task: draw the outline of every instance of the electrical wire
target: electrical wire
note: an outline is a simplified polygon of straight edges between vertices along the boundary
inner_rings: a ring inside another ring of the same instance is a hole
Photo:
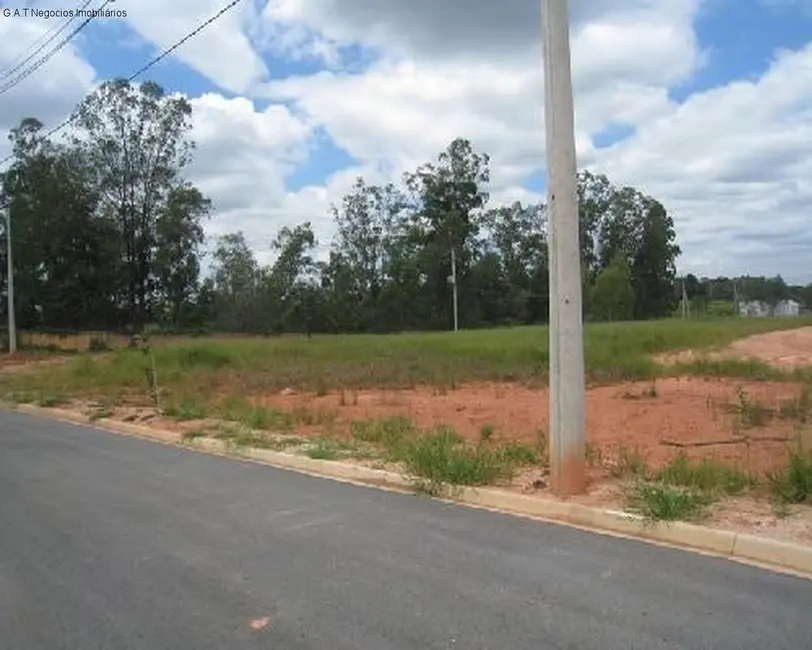
[[[25,64],[36,56],[52,41],[67,28],[70,23],[76,20],[77,15],[73,15],[60,25],[55,25],[30,44],[29,48],[37,48],[12,68],[14,61],[25,55],[25,50],[11,61],[7,66],[0,70],[0,81],[6,79],[22,68]],[[77,9],[77,13],[82,11],[94,0],[87,0]],[[46,37],[49,37],[37,47],[37,44]]]
[[[194,37],[242,1],[243,0],[233,0],[209,18],[170,47],[165,50],[127,78],[129,83],[151,68],[189,40]],[[46,133],[42,139],[46,139],[59,132],[73,122],[76,118],[75,114],[70,116],[58,125]],[[0,166],[14,158],[13,154],[1,160],[0,159]],[[5,205],[0,205],[0,209],[5,208],[7,204]]]
[[[4,94],[23,81],[41,67],[72,40],[75,36],[91,22],[95,16],[92,15],[87,18],[72,32],[48,53],[39,59],[29,68],[24,70],[13,79],[0,86],[0,97]],[[113,0],[106,0],[102,5],[93,11],[101,11]]]

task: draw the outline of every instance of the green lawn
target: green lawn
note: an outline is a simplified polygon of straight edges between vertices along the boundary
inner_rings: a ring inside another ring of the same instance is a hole
[[[267,338],[187,339],[154,346],[154,358],[160,388],[178,394],[206,395],[213,392],[247,394],[290,388],[323,392],[336,388],[357,388],[378,386],[405,387],[421,384],[452,386],[474,380],[509,380],[533,383],[545,383],[548,366],[548,329],[544,327],[519,327],[492,330],[384,335],[357,335]],[[585,330],[587,371],[590,382],[608,382],[649,378],[664,372],[650,357],[661,352],[717,347],[751,334],[812,324],[810,320],[755,319],[673,320],[588,325]],[[5,375],[0,381],[3,393],[39,391],[63,395],[94,395],[126,392],[147,393],[150,357],[142,351],[124,350],[100,355],[81,354],[70,359],[64,366],[47,368],[34,375]],[[778,374],[759,363],[721,362],[682,366],[678,371],[697,374],[769,376]]]

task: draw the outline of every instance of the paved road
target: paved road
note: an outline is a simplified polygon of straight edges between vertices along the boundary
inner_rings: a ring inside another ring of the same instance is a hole
[[[16,414],[0,413],[0,646],[5,650],[232,650],[271,648],[278,650],[634,650],[775,650],[808,648],[812,638],[812,583],[730,562],[398,494],[351,486]],[[267,626],[255,631],[250,622],[268,617]]]

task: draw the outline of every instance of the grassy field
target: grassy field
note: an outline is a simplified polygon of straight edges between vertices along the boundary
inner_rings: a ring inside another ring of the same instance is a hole
[[[451,387],[471,381],[514,381],[533,384],[546,383],[548,367],[548,331],[546,327],[520,327],[503,329],[439,333],[265,338],[183,338],[154,341],[153,355],[159,384],[164,391],[187,394],[236,393],[247,395],[290,388],[320,393],[337,389],[373,387],[408,387],[425,384]],[[585,330],[586,362],[589,382],[600,383],[649,378],[663,374],[664,369],[652,360],[652,355],[683,350],[713,348],[748,335],[812,323],[808,321],[772,319],[734,319],[685,321],[673,319],[664,321],[588,325]],[[44,390],[71,395],[90,395],[147,392],[151,359],[144,351],[121,350],[105,354],[79,354],[60,367],[49,367],[36,374],[7,375],[0,380],[4,392]],[[780,373],[756,362],[691,363],[669,371],[697,374],[779,378]]]
[[[257,337],[160,338],[152,340],[150,349],[75,354],[62,363],[44,366],[32,372],[0,373],[0,394],[11,400],[56,406],[77,398],[101,403],[98,418],[125,403],[148,405],[154,401],[153,388],[157,379],[163,415],[182,423],[214,418],[225,423],[206,430],[190,430],[188,435],[216,437],[237,445],[299,448],[314,459],[365,458],[394,463],[422,481],[423,488],[435,493],[442,484],[484,485],[508,479],[523,467],[545,465],[547,441],[542,430],[536,442],[512,443],[485,424],[474,439],[462,439],[452,427],[423,428],[401,417],[352,422],[342,436],[333,425],[337,413],[302,406],[284,409],[262,405],[261,398],[287,389],[319,396],[339,393],[337,408],[345,406],[344,391],[432,386],[448,391],[473,382],[499,381],[541,386],[547,382],[549,332],[544,326],[441,333],[263,338]],[[777,379],[812,380],[810,371],[783,372],[753,360],[698,361],[665,367],[651,357],[680,351],[722,348],[737,339],[759,333],[810,325],[812,320],[758,319],[661,320],[663,321],[588,325],[585,330],[587,377],[593,385],[687,374],[732,377],[750,380]],[[644,462],[628,463],[633,478],[629,504],[653,519],[692,518],[720,495],[734,495],[766,480],[743,474],[741,469],[678,459],[666,468],[645,468]],[[798,455],[770,484],[776,498],[793,504],[812,501],[812,456]]]

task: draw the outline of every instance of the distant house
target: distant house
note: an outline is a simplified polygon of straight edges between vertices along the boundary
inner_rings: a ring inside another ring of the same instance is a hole
[[[743,317],[752,317],[761,318],[770,316],[770,309],[768,303],[761,301],[743,301],[739,303],[739,315]]]
[[[800,304],[796,301],[790,299],[780,301],[776,306],[774,310],[774,315],[782,317],[797,317],[800,313]]]
[[[744,301],[739,304],[739,315],[743,317],[752,317],[761,318],[773,316],[778,317],[797,317],[800,313],[800,306],[798,302],[790,299],[779,301],[772,309],[769,304],[763,301]]]

